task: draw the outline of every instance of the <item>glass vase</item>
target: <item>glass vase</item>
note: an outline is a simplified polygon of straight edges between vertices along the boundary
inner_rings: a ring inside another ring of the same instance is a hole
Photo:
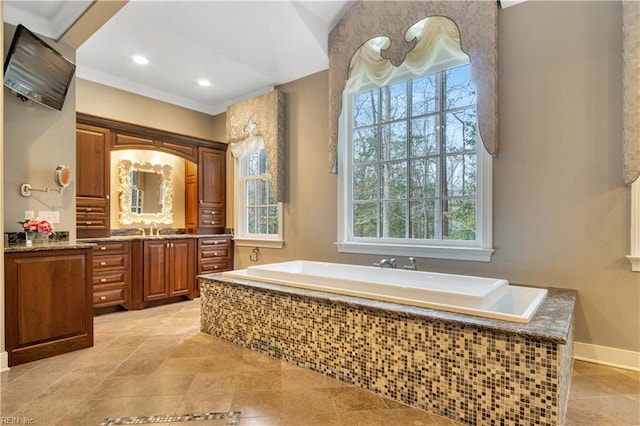
[[[27,247],[31,247],[33,245],[33,241],[34,241],[38,233],[35,231],[30,230],[26,230],[25,233],[25,244]]]

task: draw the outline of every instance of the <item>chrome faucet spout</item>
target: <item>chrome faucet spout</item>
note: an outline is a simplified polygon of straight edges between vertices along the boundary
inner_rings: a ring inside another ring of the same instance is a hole
[[[383,259],[378,263],[374,263],[373,266],[378,266],[382,269],[386,268],[395,269],[397,268],[396,261],[396,259],[385,259],[387,258]]]
[[[409,260],[410,264],[408,265],[403,265],[403,268],[407,270],[412,270],[417,271],[416,258],[412,257],[409,257]]]

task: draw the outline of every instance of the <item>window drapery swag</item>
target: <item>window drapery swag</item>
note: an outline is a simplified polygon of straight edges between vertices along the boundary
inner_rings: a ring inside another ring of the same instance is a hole
[[[236,159],[244,155],[254,153],[264,147],[268,157],[268,165],[272,180],[272,190],[275,201],[285,202],[285,95],[276,89],[270,92],[227,107],[226,114],[226,125],[227,141],[230,145],[232,154]]]

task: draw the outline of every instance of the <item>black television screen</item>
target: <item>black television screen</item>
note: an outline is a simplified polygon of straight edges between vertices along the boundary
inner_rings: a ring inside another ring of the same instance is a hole
[[[19,97],[27,98],[46,106],[61,111],[71,81],[75,70],[75,64],[64,57],[40,38],[20,24],[17,28],[4,65],[4,85],[17,93]]]

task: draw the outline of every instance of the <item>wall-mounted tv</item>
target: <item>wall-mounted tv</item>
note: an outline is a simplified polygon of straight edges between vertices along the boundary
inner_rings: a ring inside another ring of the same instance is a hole
[[[67,59],[36,35],[20,24],[17,28],[10,47],[4,66],[4,85],[17,93],[18,97],[24,100],[29,99],[48,107],[58,110],[62,109],[67,92],[75,70],[75,64]]]

